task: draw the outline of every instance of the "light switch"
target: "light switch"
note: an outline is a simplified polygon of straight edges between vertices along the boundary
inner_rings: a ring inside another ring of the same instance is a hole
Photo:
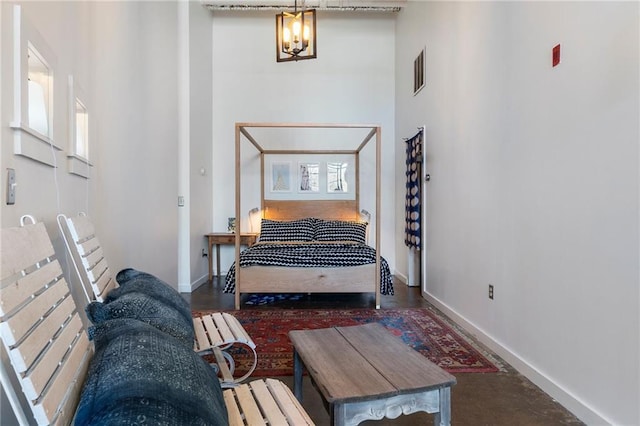
[[[7,171],[7,181],[6,204],[11,205],[15,204],[16,188],[17,185],[16,182],[15,170],[8,168]]]

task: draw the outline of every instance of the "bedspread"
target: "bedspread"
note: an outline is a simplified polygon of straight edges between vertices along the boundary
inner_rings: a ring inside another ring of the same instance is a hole
[[[240,253],[240,268],[254,265],[269,266],[302,267],[348,267],[376,263],[376,252],[374,248],[365,244],[351,243],[315,243],[259,243],[245,250]],[[393,284],[388,262],[380,256],[381,282],[381,294],[388,295],[393,295]],[[235,293],[235,261],[227,272],[224,293]]]

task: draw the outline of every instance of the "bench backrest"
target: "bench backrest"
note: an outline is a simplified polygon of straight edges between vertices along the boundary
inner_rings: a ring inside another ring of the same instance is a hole
[[[88,216],[84,215],[68,218],[61,214],[58,218],[59,227],[64,240],[71,255],[75,269],[81,280],[86,295],[89,302],[94,301],[103,302],[106,295],[110,290],[118,286],[117,282],[112,275],[93,225]],[[93,294],[87,294],[88,287]]]
[[[92,352],[92,348],[89,342],[69,288],[44,225],[39,223],[0,230],[1,241],[0,250],[0,336],[13,368],[36,421],[40,425],[53,424],[68,425],[73,418]],[[18,418],[25,418],[19,403],[18,392],[9,385],[11,379],[3,377],[3,387]],[[8,374],[4,367],[3,373]]]

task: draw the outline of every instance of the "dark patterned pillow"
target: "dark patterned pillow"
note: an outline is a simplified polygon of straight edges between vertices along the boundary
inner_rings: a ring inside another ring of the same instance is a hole
[[[141,293],[156,299],[160,301],[178,312],[188,322],[192,321],[192,314],[189,303],[180,295],[180,293],[168,284],[151,274],[130,268],[120,270],[116,276],[116,280],[120,285],[108,293],[104,301],[105,303],[109,303],[128,293]]]
[[[278,221],[266,219],[262,219],[259,242],[301,241],[306,242],[312,241],[314,236],[314,224],[315,220],[311,218],[305,218],[303,219],[288,221]]]
[[[89,333],[95,343],[95,353],[91,361],[76,414],[74,426],[95,425],[131,425],[135,424],[164,425],[186,425],[199,426],[228,425],[228,417],[219,381],[213,369],[191,348],[185,346],[169,335],[143,322],[133,319],[113,319],[89,328]]]
[[[139,320],[151,325],[164,332],[169,334],[179,340],[189,348],[193,348],[195,336],[193,322],[191,318],[186,319],[180,312],[159,299],[139,292],[129,292],[108,303],[92,302],[85,309],[88,318],[94,325],[98,325],[106,321],[119,318],[130,318]]]
[[[328,242],[339,241],[346,241],[366,244],[366,237],[367,223],[363,222],[332,220],[324,220],[318,219],[316,222],[315,235],[314,239],[318,241],[324,241]]]

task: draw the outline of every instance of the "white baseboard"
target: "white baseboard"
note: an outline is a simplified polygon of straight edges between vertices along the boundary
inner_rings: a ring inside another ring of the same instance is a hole
[[[408,278],[407,276],[396,271],[394,273],[394,277],[401,281],[402,283],[407,284],[408,282]]]
[[[409,282],[408,276],[399,272],[395,271],[393,275],[393,276],[406,285],[409,286],[408,282]],[[419,285],[417,282],[415,285],[409,287],[419,287]]]
[[[470,333],[520,373],[526,377],[550,396],[585,423],[591,425],[610,425],[613,423],[579,398],[556,383],[552,378],[547,376],[509,348],[501,343],[451,308],[429,293],[424,293],[424,297],[457,324]]]
[[[208,274],[207,274],[194,281],[189,284],[179,284],[178,289],[179,293],[190,293],[208,281]]]

